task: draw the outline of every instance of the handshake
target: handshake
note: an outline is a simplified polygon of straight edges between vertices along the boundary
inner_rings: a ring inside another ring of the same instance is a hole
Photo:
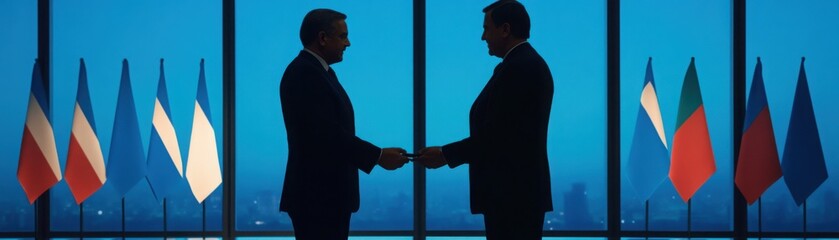
[[[420,150],[418,154],[408,154],[407,151],[401,148],[383,148],[381,155],[376,163],[383,168],[389,170],[394,170],[400,168],[405,164],[413,159],[414,162],[417,162],[427,168],[435,169],[441,167],[447,163],[440,147],[428,147]]]

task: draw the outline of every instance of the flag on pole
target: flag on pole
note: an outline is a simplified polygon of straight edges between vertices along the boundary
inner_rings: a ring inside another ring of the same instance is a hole
[[[70,140],[68,150],[67,165],[65,171],[65,175],[66,181],[75,199],[77,204],[81,203],[100,188],[106,181],[105,165],[102,151],[96,130],[92,106],[87,82],[86,67],[83,59],[80,59],[79,81]]]
[[[644,200],[648,200],[655,191],[667,177],[670,162],[670,158],[659,104],[656,91],[650,57],[647,64],[645,79],[641,95],[639,111],[638,112],[633,140],[628,161],[628,178],[630,183],[640,197]]]
[[[783,157],[782,167],[785,181],[797,205],[801,205],[828,177],[826,166],[815,116],[804,67],[804,58],[802,57],[799,76],[797,84]]]
[[[746,115],[735,177],[735,184],[751,206],[764,192],[768,188],[782,176],[775,138],[762,75],[762,63],[758,57],[746,111]]]
[[[62,179],[57,153],[54,134],[49,115],[50,109],[47,88],[42,79],[39,61],[36,59],[33,69],[31,89],[29,99],[28,106],[17,171],[17,177],[31,205],[43,193]]]
[[[174,126],[172,122],[164,73],[163,63],[163,59],[160,60],[160,73],[157,96],[154,109],[152,123],[152,129],[150,137],[148,163],[148,171],[147,179],[156,198],[161,202],[166,197],[171,190],[183,177],[182,160]]]
[[[669,176],[673,184],[683,201],[687,202],[704,183],[712,176],[716,169],[702,98],[695,65],[695,59],[692,58],[685,77],[682,89],[676,124],[676,132],[674,136],[673,146]]]
[[[132,189],[136,184],[146,176],[146,162],[140,137],[138,123],[130,81],[128,64],[127,60],[123,60],[122,65],[122,74],[111,142],[110,149],[108,166],[107,167],[108,181],[118,193],[120,197],[124,197],[126,193]]]
[[[179,181],[183,178],[183,166],[181,160],[181,151],[178,145],[178,138],[175,132],[175,128],[172,124],[172,113],[169,109],[169,95],[166,91],[166,80],[163,74],[163,59],[160,59],[160,79],[157,86],[157,98],[154,102],[154,114],[152,121],[151,139],[149,141],[149,172],[147,178],[154,194],[158,201],[162,201],[175,185]]]
[[[186,177],[194,196],[199,203],[203,202],[222,182],[215,133],[211,121],[211,115],[204,70],[204,60],[201,59],[198,88],[195,104],[192,132],[190,140],[186,173]]]

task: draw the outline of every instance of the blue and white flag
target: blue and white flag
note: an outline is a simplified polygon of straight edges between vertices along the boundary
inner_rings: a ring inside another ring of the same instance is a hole
[[[163,201],[164,199],[177,183],[183,179],[183,171],[182,160],[176,133],[172,121],[164,73],[163,62],[161,58],[160,67],[160,73],[157,96],[155,100],[152,123],[152,129],[150,137],[148,161],[148,171],[147,179],[155,196],[159,201]]]
[[[204,60],[201,59],[198,88],[195,104],[194,114],[186,172],[186,177],[194,196],[199,203],[203,202],[222,182],[215,132],[211,122],[211,115],[204,70]]]
[[[660,108],[656,92],[650,57],[647,66],[645,79],[640,101],[640,105],[637,117],[635,131],[628,161],[628,178],[635,191],[641,199],[647,201],[660,185],[667,179],[668,175],[670,159]]]

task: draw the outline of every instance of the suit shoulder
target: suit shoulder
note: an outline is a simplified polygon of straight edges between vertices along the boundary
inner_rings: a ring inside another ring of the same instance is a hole
[[[291,61],[286,68],[282,77],[281,82],[290,81],[299,81],[305,78],[315,78],[321,75],[317,68],[311,64],[301,60],[299,56],[292,61]]]
[[[298,57],[294,59],[287,65],[287,66],[284,73],[284,77],[286,75],[304,73],[311,70],[312,67],[308,64],[299,57]]]
[[[316,79],[323,78],[323,74],[315,67],[311,66],[304,61],[299,61],[299,59],[294,59],[287,67],[280,81],[280,88],[281,96],[283,92],[291,92],[308,91],[303,89],[319,88],[318,83],[323,81],[313,81]]]
[[[534,49],[530,47],[530,51],[527,52],[527,54],[523,54],[524,59],[530,64],[527,65],[534,65],[540,67],[547,67],[547,64],[543,57]]]
[[[545,72],[550,73],[548,65],[544,59],[534,50],[530,49],[531,50],[518,55],[515,59],[511,59],[510,66],[517,71],[519,71],[530,74],[539,73]]]

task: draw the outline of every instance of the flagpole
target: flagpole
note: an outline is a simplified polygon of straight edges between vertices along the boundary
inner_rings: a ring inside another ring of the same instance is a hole
[[[79,217],[80,223],[80,239],[84,239],[84,219],[83,217],[84,213],[83,208],[84,204],[83,202],[79,204],[80,208],[80,219]]]
[[[201,204],[202,206],[202,239],[206,239],[206,206],[203,201]]]
[[[644,228],[645,234],[645,239],[649,239],[649,230],[648,225],[649,227],[649,200],[648,198],[645,202],[645,230]]]
[[[125,197],[123,196],[121,201],[122,207],[122,238],[123,240],[126,239],[125,222]]]
[[[759,197],[758,202],[758,226],[759,230],[758,233],[758,239],[762,239],[762,197]]]
[[[806,240],[807,238],[807,201],[805,198],[803,205],[803,235],[804,233],[803,239]]]
[[[689,199],[688,201],[688,205],[687,222],[687,227],[688,239],[692,238],[691,237],[691,213],[692,199]]]
[[[167,217],[167,208],[166,199],[164,196],[163,201],[163,234],[164,240],[167,239]]]

